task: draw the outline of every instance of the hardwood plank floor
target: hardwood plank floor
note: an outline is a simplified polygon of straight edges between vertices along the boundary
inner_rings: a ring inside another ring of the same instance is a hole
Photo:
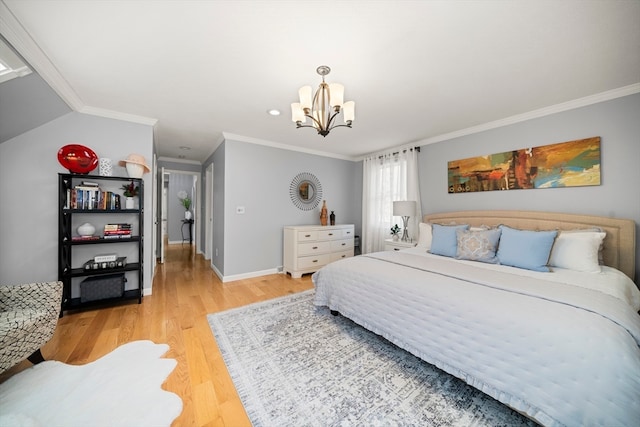
[[[75,365],[83,364],[96,360],[123,344],[131,341],[148,339],[158,343],[167,343],[171,348],[164,357],[177,359],[178,364],[162,387],[182,397],[183,413],[174,421],[173,426],[251,426],[249,422],[205,317],[208,314],[313,288],[310,274],[296,280],[287,275],[277,274],[225,283],[221,282],[201,255],[196,255],[192,246],[177,244],[167,246],[165,263],[157,266],[152,295],[144,297],[141,305],[135,302],[96,309],[65,313],[64,317],[60,319],[53,339],[43,347],[42,352],[46,360],[56,360]],[[0,375],[0,382],[31,366],[27,360]]]

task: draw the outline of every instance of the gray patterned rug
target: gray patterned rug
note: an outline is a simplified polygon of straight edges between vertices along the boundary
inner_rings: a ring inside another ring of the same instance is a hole
[[[532,426],[536,424],[460,380],[421,360],[341,316],[332,316],[328,309],[315,307],[312,303],[314,290],[300,293],[223,312],[208,315],[208,320],[245,409],[254,426]]]

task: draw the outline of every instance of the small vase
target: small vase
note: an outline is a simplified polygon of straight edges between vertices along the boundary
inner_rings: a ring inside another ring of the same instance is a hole
[[[392,238],[393,241],[398,241],[399,239],[399,238],[398,234],[394,234]]]
[[[330,225],[333,226],[335,225],[335,216],[334,211],[331,211],[330,218]]]
[[[93,236],[96,230],[95,226],[94,226],[88,222],[81,225],[77,228],[78,235],[83,236]]]
[[[192,212],[187,210],[186,212],[185,210],[185,220],[191,220],[192,218]]]
[[[125,209],[135,209],[135,202],[133,197],[126,197],[125,200]]]
[[[323,203],[323,205],[321,209],[320,220],[322,226],[326,226],[328,222],[328,216],[327,211],[326,200],[324,200]]]

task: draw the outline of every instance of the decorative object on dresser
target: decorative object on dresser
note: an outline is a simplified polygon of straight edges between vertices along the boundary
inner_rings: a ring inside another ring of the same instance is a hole
[[[320,217],[320,221],[322,226],[326,226],[328,222],[328,212],[326,204],[326,200],[323,200],[323,205],[321,209]]]
[[[69,174],[59,174],[58,280],[63,282],[62,310],[77,309],[94,304],[135,299],[141,304],[143,293],[143,254],[142,233],[144,229],[142,202],[138,208],[123,210],[119,209],[119,197],[113,197],[117,188],[124,188],[127,194],[135,194],[143,201],[143,179],[106,176],[81,176]],[[103,254],[105,244],[116,244],[109,247],[114,253]],[[90,231],[85,223],[89,217],[94,225]],[[94,234],[97,228],[102,230],[102,235]],[[111,274],[118,274],[117,278],[109,280]],[[76,228],[80,235],[72,235]],[[78,181],[89,177],[91,181]]]
[[[284,226],[284,240],[283,273],[290,273],[293,278],[300,278],[302,274],[315,272],[323,266],[337,260],[354,256],[354,225],[350,224],[331,226]]]
[[[327,308],[313,307],[313,289],[278,298],[208,315],[208,320],[223,358],[251,424],[257,426],[440,426],[454,427],[487,426],[534,427],[535,423],[458,379],[427,363],[345,318],[332,316]]]
[[[397,224],[393,224],[395,225],[390,229],[390,234],[392,235],[392,239],[394,242],[399,240],[399,236],[398,234],[400,230],[399,226]]]
[[[128,155],[126,159],[120,161],[118,165],[126,167],[127,172],[129,177],[134,178],[142,178],[143,174],[150,172],[150,168],[149,168],[143,155],[133,153]]]
[[[307,172],[303,172],[294,177],[290,185],[290,197],[294,205],[300,209],[306,211],[312,210],[316,208],[322,198],[322,187],[320,182],[316,176]]]
[[[318,67],[316,71],[322,78],[322,82],[312,98],[312,90],[311,86],[305,86],[299,89],[299,95],[300,103],[291,103],[292,115],[292,121],[296,123],[296,128],[308,127],[315,128],[320,136],[326,137],[331,130],[337,127],[351,127],[354,117],[355,104],[354,101],[344,102],[344,85],[336,83],[329,84],[325,83],[325,76],[329,74],[331,70],[329,66],[323,65]],[[344,117],[344,124],[338,125],[333,121],[342,109]],[[306,122],[306,118],[311,118],[312,125],[302,125]]]
[[[330,219],[330,225],[335,225],[335,221],[336,217],[334,211],[331,211],[331,213],[329,217]]]
[[[125,343],[95,361],[81,365],[71,365],[56,361],[46,361],[16,374],[0,385],[0,426],[88,426],[135,427],[168,426],[180,415],[183,405],[179,395],[162,389],[162,385],[178,363],[175,359],[161,358],[169,349],[168,344],[157,344],[147,340]]]
[[[393,215],[402,217],[404,225],[404,229],[403,234],[401,240],[405,242],[409,241],[408,232],[408,219],[416,213],[416,201],[393,201]]]

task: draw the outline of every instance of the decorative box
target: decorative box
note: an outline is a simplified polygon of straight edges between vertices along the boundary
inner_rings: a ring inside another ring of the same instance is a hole
[[[123,296],[126,279],[124,273],[115,274],[96,276],[92,276],[85,279],[80,283],[81,302],[86,302],[114,298],[118,298]]]

